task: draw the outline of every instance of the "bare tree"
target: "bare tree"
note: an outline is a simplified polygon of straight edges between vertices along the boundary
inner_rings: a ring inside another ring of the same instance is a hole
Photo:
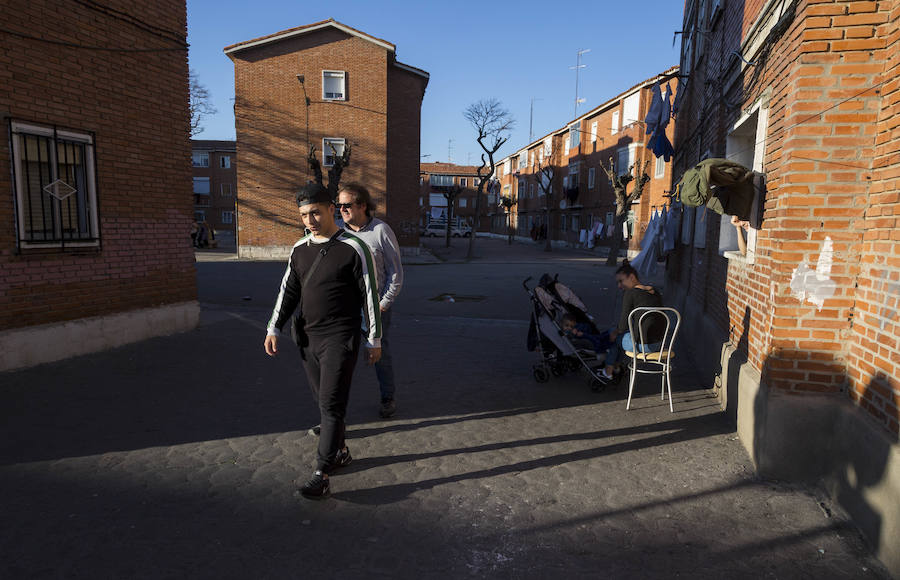
[[[211,99],[211,95],[208,90],[204,85],[200,84],[197,73],[192,68],[189,72],[189,88],[190,134],[192,138],[204,130],[201,123],[205,116],[217,114],[217,110],[212,104]]]
[[[463,189],[457,184],[453,184],[446,189],[442,194],[447,201],[447,219],[445,235],[445,247],[450,247],[451,230],[451,226],[454,215],[455,200]]]
[[[500,197],[499,205],[505,209],[507,220],[508,244],[512,245],[513,236],[513,232],[511,220],[511,208],[517,203],[516,199],[511,196],[504,195]]]
[[[553,185],[554,171],[552,163],[554,148],[551,147],[550,154],[545,156],[538,161],[538,172],[535,174],[538,180],[538,186],[544,195],[546,203],[545,210],[545,217],[544,221],[546,230],[544,251],[548,252],[552,251],[552,236],[550,232],[550,215],[552,207],[553,195]]]
[[[648,158],[644,163],[641,175],[631,193],[627,193],[627,187],[635,178],[634,173],[635,165],[629,166],[626,172],[616,176],[612,157],[609,157],[609,166],[603,168],[614,189],[616,210],[613,226],[613,240],[607,260],[607,265],[616,265],[623,241],[623,226],[628,216],[628,208],[641,197],[644,186],[651,180],[647,172],[650,162]]]
[[[334,146],[329,143],[333,160],[333,164],[328,168],[328,184],[324,184],[324,178],[321,164],[316,153],[317,151],[315,146],[310,146],[307,162],[314,176],[314,181],[326,188],[333,199],[337,199],[338,190],[341,176],[343,171],[349,164],[351,153],[351,146],[349,142],[345,144],[342,153],[338,154]]]
[[[469,242],[467,258],[474,258],[474,245],[481,214],[481,202],[484,189],[495,172],[494,154],[510,138],[510,132],[514,125],[514,121],[509,111],[503,107],[499,100],[491,98],[481,100],[468,106],[463,113],[464,117],[477,132],[476,140],[484,152],[481,156],[481,164],[477,170],[478,180],[478,185],[475,203],[473,230]]]

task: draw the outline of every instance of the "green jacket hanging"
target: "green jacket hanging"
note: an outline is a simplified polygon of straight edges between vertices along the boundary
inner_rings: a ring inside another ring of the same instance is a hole
[[[710,209],[720,214],[734,215],[743,220],[749,220],[754,196],[753,171],[735,162],[721,158],[710,158],[700,162],[694,167],[685,172],[677,187],[679,199],[687,206],[696,206],[705,205]]]

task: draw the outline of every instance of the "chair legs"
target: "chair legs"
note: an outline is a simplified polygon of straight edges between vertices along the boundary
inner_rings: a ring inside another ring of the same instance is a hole
[[[670,370],[670,364],[666,364],[659,372],[661,376],[661,400],[665,400],[666,390],[668,393],[670,412],[674,413],[671,385]],[[637,364],[637,360],[632,360],[630,366],[630,376],[628,394],[626,406],[626,410],[630,410],[630,404],[632,397],[637,372],[636,368]]]
[[[632,360],[630,367],[630,375],[628,395],[626,407],[626,411],[630,409],[630,403],[632,396],[636,373],[637,360]]]

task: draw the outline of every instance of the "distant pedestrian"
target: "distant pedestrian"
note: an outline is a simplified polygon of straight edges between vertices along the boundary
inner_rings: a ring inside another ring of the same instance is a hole
[[[352,377],[358,356],[361,336],[360,329],[365,321],[367,362],[374,365],[381,356],[381,326],[376,279],[372,270],[373,259],[368,246],[357,237],[337,227],[334,216],[335,206],[326,188],[313,182],[303,187],[296,196],[301,219],[309,232],[294,245],[281,284],[272,316],[268,324],[264,348],[269,357],[277,354],[280,332],[295,310],[293,329],[310,387],[319,407],[321,427],[315,472],[300,490],[302,496],[313,499],[323,499],[330,495],[329,473],[352,462],[352,457],[345,441],[345,417]]]
[[[373,215],[376,206],[368,190],[358,182],[341,185],[338,195],[338,207],[346,227],[368,245],[374,257],[376,278],[378,282],[382,326],[381,349],[381,359],[374,365],[379,384],[381,400],[380,413],[381,418],[389,418],[396,413],[394,372],[389,341],[389,332],[391,321],[391,307],[399,294],[403,283],[403,271],[398,241],[392,229],[384,222]]]
[[[545,240],[547,236],[547,229],[545,224],[541,224],[539,231],[539,236],[538,236],[540,240]]]
[[[199,227],[197,222],[193,221],[191,225],[190,231],[190,235],[192,242],[192,247],[197,247],[197,238],[199,231]]]

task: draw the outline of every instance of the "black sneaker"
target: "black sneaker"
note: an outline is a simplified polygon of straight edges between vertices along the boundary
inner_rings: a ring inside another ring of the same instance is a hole
[[[321,429],[321,425],[317,425],[312,427],[308,430],[308,434],[310,434],[316,436],[320,436]]]
[[[352,461],[352,457],[348,447],[344,447],[343,449],[339,450],[336,456],[335,461],[335,468],[347,467]]]
[[[382,399],[381,403],[380,414],[381,418],[390,418],[395,414],[396,410],[394,399]]]
[[[311,499],[326,499],[330,494],[330,483],[328,477],[320,470],[316,470],[311,478],[301,487],[300,492],[302,496]]]

